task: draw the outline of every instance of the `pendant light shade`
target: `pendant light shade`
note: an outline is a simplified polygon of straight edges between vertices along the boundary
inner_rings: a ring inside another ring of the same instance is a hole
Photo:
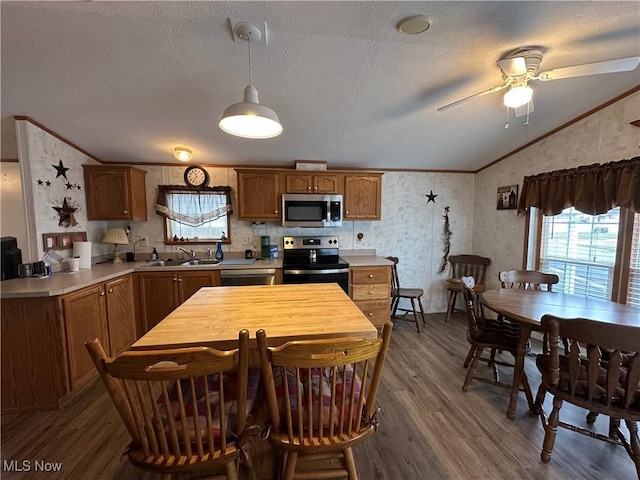
[[[251,43],[259,41],[263,35],[262,30],[256,25],[243,22],[234,26],[234,32],[240,39],[249,42],[249,85],[245,88],[243,102],[234,104],[226,108],[219,123],[219,127],[225,132],[238,137],[260,139],[271,138],[279,135],[283,132],[283,128],[276,113],[271,109],[259,103],[258,92],[252,84],[251,65]]]
[[[533,92],[532,88],[527,85],[520,85],[511,88],[504,96],[504,103],[506,107],[516,108],[527,104],[531,100]]]
[[[244,102],[234,104],[226,108],[219,123],[219,127],[227,133],[246,138],[271,138],[279,135],[283,132],[283,128],[276,113],[268,107],[259,104],[257,90],[251,84],[244,89]]]

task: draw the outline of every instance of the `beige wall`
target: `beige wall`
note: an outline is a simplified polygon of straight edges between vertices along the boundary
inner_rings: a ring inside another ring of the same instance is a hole
[[[640,117],[640,92],[637,92],[593,114],[547,138],[478,173],[475,180],[476,187],[473,252],[493,259],[488,274],[488,286],[498,287],[497,273],[502,270],[522,267],[524,245],[525,215],[517,215],[515,210],[496,211],[497,187],[507,185],[518,184],[522,187],[523,177],[555,170],[632,158],[639,155],[640,129],[629,124]]]

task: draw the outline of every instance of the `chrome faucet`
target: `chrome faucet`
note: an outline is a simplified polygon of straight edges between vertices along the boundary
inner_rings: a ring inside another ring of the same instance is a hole
[[[213,259],[213,249],[209,248],[207,248],[208,256],[209,259]]]
[[[191,259],[192,260],[196,260],[196,253],[194,250],[190,250],[190,252],[189,252],[182,247],[177,247],[178,249],[187,254],[190,255]]]

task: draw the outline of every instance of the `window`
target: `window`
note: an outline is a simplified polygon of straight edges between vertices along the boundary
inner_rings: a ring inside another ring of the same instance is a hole
[[[561,282],[553,290],[624,302],[640,308],[640,217],[618,207],[606,213],[595,216],[584,214],[572,207],[555,216],[542,216],[540,223],[539,263],[538,269],[545,272],[558,274]],[[633,236],[629,236],[629,229],[633,229]],[[625,242],[625,238],[631,239],[630,244]]]
[[[640,308],[640,214],[636,214],[634,217],[634,225],[631,246],[631,250],[629,266],[629,278],[626,302],[629,305]]]
[[[164,185],[159,187],[158,200],[156,206],[156,212],[165,218],[165,244],[179,243],[181,244],[208,243],[219,241],[229,242],[230,214],[232,213],[230,199],[230,187],[202,187],[195,189],[191,187]]]
[[[574,293],[607,299],[611,298],[613,283],[620,211],[617,207],[606,214],[594,216],[583,214],[572,207],[564,210],[560,215],[543,217],[540,256],[540,269],[545,272],[557,274],[561,279],[557,289],[569,293]]]

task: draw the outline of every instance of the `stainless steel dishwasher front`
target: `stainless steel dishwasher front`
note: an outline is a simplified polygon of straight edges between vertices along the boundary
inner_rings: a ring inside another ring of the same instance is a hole
[[[275,285],[276,269],[229,269],[229,270],[220,270],[221,282],[221,286],[234,286],[257,285]]]

